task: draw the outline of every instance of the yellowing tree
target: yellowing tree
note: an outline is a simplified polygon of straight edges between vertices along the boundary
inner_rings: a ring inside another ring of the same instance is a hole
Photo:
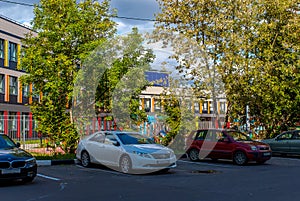
[[[199,51],[191,51],[194,46],[178,45],[173,56],[179,63],[177,69],[191,75],[195,79],[194,83],[196,88],[204,87],[211,92],[213,97],[221,91],[216,89],[222,84],[217,84],[219,75],[225,87],[224,91],[229,105],[228,115],[234,118],[242,119],[245,124],[245,116],[251,116],[269,131],[269,135],[274,135],[274,132],[279,132],[276,126],[286,127],[295,125],[299,118],[300,93],[299,84],[299,4],[297,0],[257,0],[253,1],[248,0],[158,0],[162,12],[157,15],[156,34],[170,38],[170,34],[165,33],[181,34],[190,39],[196,41]],[[206,58],[206,71],[199,65],[195,67],[195,59],[199,58],[199,52],[202,52],[202,57]],[[246,114],[245,109],[248,104],[251,114]],[[183,58],[183,54],[188,55]]]

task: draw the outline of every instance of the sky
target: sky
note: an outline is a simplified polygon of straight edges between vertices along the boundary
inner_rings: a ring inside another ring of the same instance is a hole
[[[131,32],[133,27],[137,27],[140,33],[151,32],[154,28],[154,22],[150,21],[123,19],[126,18],[155,19],[155,14],[159,12],[159,6],[156,0],[111,0],[111,9],[117,9],[117,15],[122,18],[113,18],[114,21],[118,23],[117,30],[118,35],[125,35]],[[29,6],[31,5],[39,3],[39,0],[0,0],[0,14],[18,22],[25,25],[30,26],[30,23],[34,17],[33,10],[33,6]],[[156,54],[156,58],[151,66],[153,70],[160,70],[164,69],[161,64],[162,62],[166,61],[171,54],[171,51],[164,49],[162,50],[158,45],[152,44],[150,48],[154,51],[154,54]],[[167,67],[169,71],[174,72],[173,67]],[[171,61],[171,66],[174,66],[174,62]]]
[[[158,12],[159,8],[158,3],[154,0],[111,0],[111,8],[115,8],[118,12],[118,16],[123,17],[136,18],[151,19],[155,19],[154,14]],[[0,15],[3,15],[9,18],[26,25],[30,25],[30,21],[34,18],[33,11],[33,6],[19,5],[22,4],[27,4],[31,5],[39,2],[39,0],[0,0]],[[131,31],[132,27],[137,27],[141,31],[145,31],[153,29],[153,22],[149,21],[143,21],[123,19],[117,19],[112,19],[118,23],[118,33],[123,34],[127,33]]]

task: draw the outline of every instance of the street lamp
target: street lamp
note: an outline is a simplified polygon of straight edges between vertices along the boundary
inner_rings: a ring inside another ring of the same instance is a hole
[[[249,131],[250,127],[250,117],[249,113],[250,113],[249,105],[248,103],[246,106],[246,131]],[[254,78],[250,78],[249,82],[250,86],[251,87],[253,83]],[[247,102],[249,103],[249,101]],[[252,97],[252,94],[251,95]]]

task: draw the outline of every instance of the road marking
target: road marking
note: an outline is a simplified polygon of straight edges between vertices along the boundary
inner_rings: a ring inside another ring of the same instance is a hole
[[[48,176],[41,174],[37,174],[37,176],[48,179],[56,181],[60,181],[61,179],[53,177]]]
[[[235,167],[237,166],[229,165],[221,165],[208,163],[202,162],[194,162],[190,161],[178,160],[178,162],[188,163],[190,164],[203,165],[210,166],[221,167],[230,168]]]

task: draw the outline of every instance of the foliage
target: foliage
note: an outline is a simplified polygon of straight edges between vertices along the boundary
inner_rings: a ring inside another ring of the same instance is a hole
[[[163,144],[167,145],[171,144],[172,148],[178,150],[176,151],[181,151],[183,147],[183,140],[186,134],[189,134],[194,128],[195,123],[194,120],[194,116],[191,111],[192,109],[191,104],[193,101],[193,96],[190,95],[190,89],[186,89],[181,83],[180,85],[180,80],[174,80],[170,79],[170,87],[166,88],[161,96],[162,96],[162,105],[164,109],[164,116],[166,116],[165,121],[169,129],[167,134],[165,138],[163,138]]]
[[[228,114],[232,119],[243,118],[245,124],[247,114],[244,112],[247,104],[250,109],[250,116],[255,119],[257,124],[265,127],[268,132],[267,136],[273,136],[281,128],[295,125],[299,120],[300,91],[299,78],[299,2],[295,0],[284,0],[280,1],[262,0],[251,1],[247,0],[184,0],[180,1],[166,0],[158,0],[162,12],[156,17],[159,21],[156,26],[158,31],[165,30],[175,33],[180,33],[196,42],[200,46],[199,50],[205,53],[212,62],[211,67],[218,72],[224,84],[226,96],[229,105]],[[190,59],[182,60],[186,62],[177,68],[197,78],[201,87],[207,83],[203,78],[200,66],[195,66],[196,71],[191,70],[190,60],[200,57],[197,52],[179,46],[180,50],[190,54]],[[183,59],[177,53],[177,61]]]
[[[29,35],[24,39],[23,43],[26,48],[23,48],[24,52],[20,67],[29,73],[21,78],[24,84],[33,84],[34,90],[31,96],[42,94],[41,100],[32,104],[31,109],[35,118],[38,120],[38,131],[49,136],[50,140],[54,142],[61,142],[64,151],[74,152],[78,138],[78,134],[72,121],[72,110],[69,109],[69,115],[66,109],[70,108],[72,99],[72,95],[74,80],[77,75],[78,69],[82,66],[82,62],[89,54],[94,49],[115,33],[115,23],[110,20],[109,15],[109,4],[106,0],[101,3],[91,0],[82,1],[77,4],[75,0],[41,0],[39,5],[34,7],[34,12],[35,16],[32,22],[33,29],[37,31],[37,36]]]
[[[147,84],[145,78],[144,72],[150,69],[150,64],[155,57],[151,49],[146,49],[143,45],[143,38],[141,34],[139,34],[137,28],[133,28],[131,33],[125,36],[121,36],[117,38],[120,57],[115,59],[111,67],[106,69],[100,80],[96,94],[96,108],[99,113],[103,112],[110,113],[112,112],[120,118],[117,122],[127,124],[126,118],[131,117],[131,120],[137,124],[146,121],[146,112],[139,109],[140,103],[137,97],[141,90],[144,89]],[[112,102],[115,97],[116,101]],[[118,125],[122,127],[126,125]]]
[[[38,160],[71,160],[76,158],[76,155],[74,153],[62,154],[58,153],[54,153],[50,155],[48,154],[38,153],[32,152],[34,153],[30,153]]]

